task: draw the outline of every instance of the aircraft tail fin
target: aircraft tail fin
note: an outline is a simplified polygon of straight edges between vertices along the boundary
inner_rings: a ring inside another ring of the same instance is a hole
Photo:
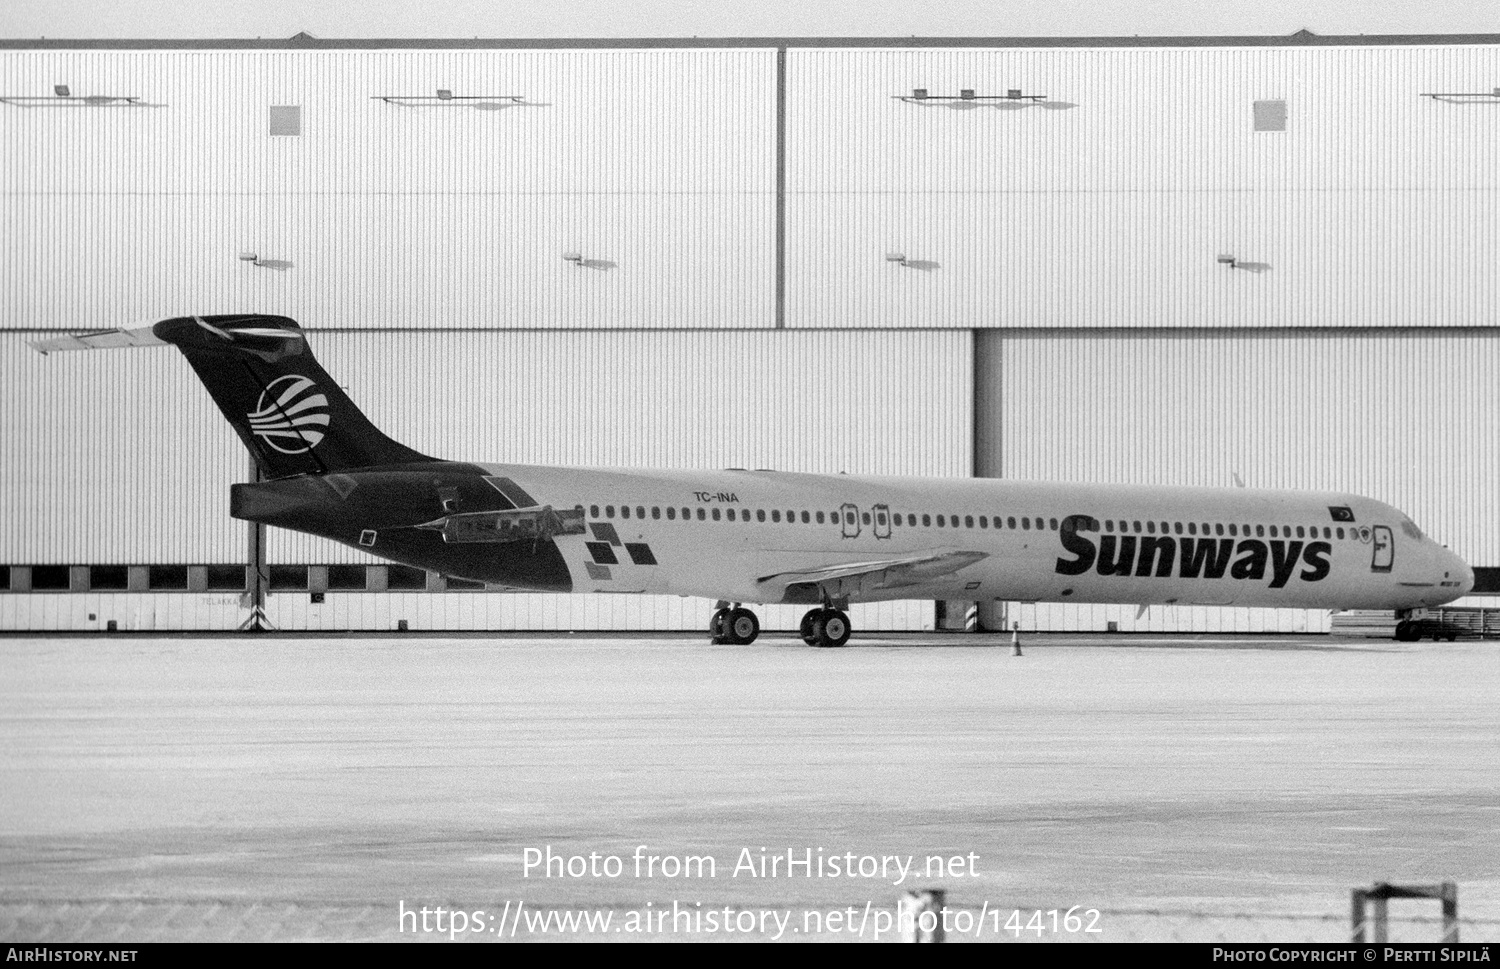
[[[43,354],[60,351],[172,344],[184,354],[267,478],[351,470],[365,467],[426,461],[432,459],[389,438],[371,423],[315,359],[298,324],[286,317],[259,315],[175,317],[146,328],[102,331],[36,341],[31,345]]]

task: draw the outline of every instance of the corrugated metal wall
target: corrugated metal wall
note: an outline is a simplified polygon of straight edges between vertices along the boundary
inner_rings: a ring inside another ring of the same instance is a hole
[[[247,476],[249,458],[188,365],[176,351],[166,348],[43,356],[26,347],[27,334],[0,331],[0,495],[4,495],[4,514],[0,516],[0,564],[116,564],[236,562],[246,559],[246,526],[228,517],[228,485]]]
[[[1500,259],[1500,141],[1494,105],[1455,105],[1421,97],[1422,92],[1491,91],[1500,75],[1500,49],[1489,47],[1390,47],[1297,49],[793,50],[788,52],[787,322],[793,326],[1489,326],[1500,289],[1490,268]],[[892,98],[919,87],[935,94],[1045,94],[1059,110],[978,101],[910,103]],[[1253,131],[1253,102],[1284,98],[1290,115],[1286,132]],[[1220,265],[1219,254],[1271,267],[1259,274]],[[885,261],[886,253],[902,253],[917,269]]]
[[[1232,471],[1265,486],[1348,488],[1396,503],[1477,565],[1500,560],[1492,394],[1500,284],[1500,109],[1422,99],[1426,92],[1488,91],[1500,80],[1500,47],[1396,45],[1364,48],[789,49],[785,56],[785,331],[777,331],[776,50],[0,51],[0,94],[133,94],[149,107],[0,107],[0,224],[8,241],[0,285],[0,328],[125,326],[185,312],[283,312],[314,328],[313,348],[380,426],[421,449],[460,458],[607,465],[746,466],[944,475],[976,471],[1009,477],[1224,484]],[[227,484],[245,476],[245,456],[182,360],[167,350],[39,358],[13,332],[0,335],[4,495],[0,564],[243,562],[246,531],[227,516]],[[413,628],[696,627],[701,602],[578,597],[329,593],[331,609],[289,592],[270,596],[282,625],[374,624],[422,602]],[[238,612],[221,595],[0,595],[0,626],[76,628],[105,603],[138,629],[233,621]],[[1139,628],[1320,629],[1317,614],[1151,609]],[[913,90],[1044,93],[1056,107],[953,108],[891,99]],[[1133,610],[1018,606],[1010,614],[1032,626],[1132,626]],[[270,562],[373,562],[350,550],[272,530]],[[527,102],[385,104],[376,95],[432,95],[438,88]],[[929,622],[920,603],[854,617],[865,629]],[[1285,100],[1287,131],[1252,131],[1254,101]],[[271,105],[300,105],[302,135],[268,135]],[[1272,332],[1297,327],[1391,328],[1389,332]],[[1220,254],[1262,265],[1257,273],[1218,264]]]
[[[319,327],[754,327],[774,323],[774,52],[729,50],[407,52],[35,51],[0,53],[4,94],[46,93],[64,81],[78,94],[139,95],[149,107],[0,106],[0,204],[8,237],[28,240],[7,272],[27,284],[0,289],[4,317],[21,325],[94,327],[185,312],[282,311]],[[526,102],[388,103],[377,95],[433,95],[439,87],[461,96],[516,95]],[[269,135],[271,105],[300,105],[302,135]],[[238,261],[244,250],[286,266],[271,270]],[[582,255],[586,269],[561,260],[565,251]]]
[[[1479,331],[1237,332],[983,332],[977,335],[976,473],[988,476],[1057,481],[1232,486],[1234,473],[1253,487],[1347,490],[1387,502],[1409,513],[1427,532],[1475,565],[1500,560],[1500,448],[1496,448],[1495,378],[1500,371],[1500,330]],[[1256,615],[1250,610],[1175,610],[1155,607],[1143,628],[1199,628],[1204,621],[1235,628],[1284,628],[1294,615]],[[1098,616],[1133,624],[1133,608],[1036,607],[1037,620],[1102,629]]]

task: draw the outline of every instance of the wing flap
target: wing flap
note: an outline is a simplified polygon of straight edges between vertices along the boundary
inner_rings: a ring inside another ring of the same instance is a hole
[[[967,567],[988,557],[988,553],[969,551],[951,551],[903,558],[839,564],[815,568],[790,570],[761,577],[757,583],[774,588],[780,586],[783,591],[798,588],[822,590],[835,597],[857,590],[866,591],[916,586]]]

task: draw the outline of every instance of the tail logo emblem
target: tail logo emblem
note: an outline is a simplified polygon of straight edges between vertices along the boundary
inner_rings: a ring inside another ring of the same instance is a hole
[[[328,399],[312,380],[301,375],[291,374],[279,378],[269,384],[261,394],[255,411],[246,414],[251,431],[273,449],[284,454],[299,454],[309,452],[320,443],[330,422]]]

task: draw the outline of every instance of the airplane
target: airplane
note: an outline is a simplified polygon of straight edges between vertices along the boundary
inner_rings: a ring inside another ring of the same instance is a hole
[[[903,599],[985,600],[1393,610],[1399,639],[1417,639],[1422,611],[1465,595],[1475,582],[1472,569],[1391,505],[1349,493],[802,474],[763,470],[633,470],[474,463],[431,458],[389,438],[373,425],[315,360],[302,328],[290,318],[265,315],[171,317],[144,328],[107,330],[33,341],[40,352],[167,344],[180,349],[253,457],[263,480],[231,486],[230,513],[235,518],[322,536],[390,561],[503,588],[561,592],[677,594],[717,600],[708,629],[714,643],[749,644],[759,636],[760,620],[746,604],[808,604],[798,631],[809,645],[838,648],[850,640],[849,603]]]

